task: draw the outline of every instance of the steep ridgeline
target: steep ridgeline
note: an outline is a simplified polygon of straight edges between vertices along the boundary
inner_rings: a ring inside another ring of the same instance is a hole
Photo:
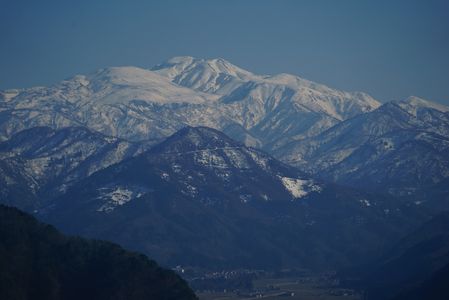
[[[55,130],[48,127],[35,127],[15,134],[10,140],[0,143],[0,203],[10,204],[29,211],[36,209],[43,205],[47,205],[52,198],[65,192],[67,187],[101,169],[142,152],[150,146],[152,142],[132,143],[116,138],[108,137],[81,127],[71,127]]]
[[[366,94],[342,92],[292,75],[259,76],[241,69],[222,59],[201,60],[190,57],[176,57],[149,70],[132,67],[107,68],[88,75],[79,75],[51,87],[41,87],[19,90],[8,90],[0,93],[0,138],[4,140],[20,130],[37,126],[50,126],[54,128],[69,126],[85,126],[92,130],[133,141],[152,138],[157,139],[168,136],[186,125],[216,128],[249,145],[263,147],[268,150],[282,146],[291,139],[300,139],[317,134],[341,121],[360,113],[371,111],[381,104]]]
[[[38,212],[40,217],[68,232],[111,240],[136,250],[142,251],[166,265],[190,265],[210,268],[257,267],[278,269],[284,267],[330,268],[362,261],[377,254],[381,246],[392,241],[422,218],[422,214],[413,207],[402,206],[400,202],[315,181],[296,169],[290,167],[259,151],[234,141],[219,131],[203,127],[186,127],[145,153],[95,173],[77,184],[49,207]]]
[[[351,118],[312,138],[299,142],[293,142],[276,152],[276,156],[285,162],[296,166],[329,180],[342,184],[380,191],[380,189],[392,194],[410,197],[414,195],[425,200],[433,199],[438,200],[444,198],[448,201],[449,189],[449,107],[440,105],[417,98],[412,97],[404,101],[387,103],[374,111]]]
[[[135,300],[164,299],[168,300],[189,299],[197,299],[195,295],[185,282],[173,272],[163,269],[143,255],[126,251],[117,245],[107,242],[68,237],[62,235],[51,226],[39,222],[31,216],[21,212],[17,209],[0,205],[0,299],[17,300],[27,299],[64,300],[92,299],[99,300],[117,300],[122,299]]]

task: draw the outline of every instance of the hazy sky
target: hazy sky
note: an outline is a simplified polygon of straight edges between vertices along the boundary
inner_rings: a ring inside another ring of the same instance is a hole
[[[78,73],[89,73],[101,67],[127,65],[150,67],[172,56],[185,55],[206,58],[222,57],[237,65],[256,73],[271,74],[283,72],[292,73],[339,89],[365,91],[382,101],[404,98],[412,94],[449,105],[449,1],[445,0],[328,0],[209,0],[205,1],[185,0],[135,1],[29,0],[0,0],[0,89],[28,87],[38,85],[49,85]]]

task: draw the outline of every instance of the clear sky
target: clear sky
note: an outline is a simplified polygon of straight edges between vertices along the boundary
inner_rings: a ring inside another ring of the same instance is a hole
[[[133,65],[148,68],[172,56],[187,55],[204,58],[222,57],[237,65],[256,73],[271,74],[283,72],[290,73],[340,89],[367,92],[382,102],[414,95],[449,105],[449,0],[214,0],[144,0],[140,1],[124,0],[87,1],[83,0],[0,0],[0,89],[28,87],[38,85],[50,85],[75,74],[86,73],[108,66]]]

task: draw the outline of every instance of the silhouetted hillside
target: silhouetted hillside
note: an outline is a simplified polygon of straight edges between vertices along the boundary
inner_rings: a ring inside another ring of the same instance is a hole
[[[31,216],[16,209],[0,205],[0,299],[16,300],[29,299],[63,300],[80,299],[106,299],[111,300],[128,299],[196,299],[196,297],[184,281],[171,271],[160,268],[155,262],[140,254],[129,252],[114,244],[107,242],[64,236],[51,226],[39,222]]]

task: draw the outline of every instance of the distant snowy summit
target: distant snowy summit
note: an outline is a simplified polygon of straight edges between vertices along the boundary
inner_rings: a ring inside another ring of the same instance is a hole
[[[175,57],[163,63],[152,68],[153,71],[168,78],[173,82],[196,90],[215,94],[224,95],[229,93],[243,83],[249,81],[257,80],[262,76],[257,76],[250,72],[240,68],[221,58],[208,60],[201,59],[197,59],[187,56],[182,57]]]
[[[191,57],[175,57],[149,70],[133,67],[118,67],[102,69],[88,75],[78,75],[50,87],[40,87],[18,90],[8,90],[0,93],[0,109],[4,116],[0,122],[0,139],[4,140],[21,130],[37,126],[49,126],[55,129],[70,126],[84,126],[101,133],[134,141],[166,137],[184,126],[206,126],[218,129],[249,145],[269,148],[278,147],[290,139],[296,140],[315,135],[343,120],[377,108],[381,103],[363,93],[352,93],[340,91],[288,74],[281,74],[273,76],[257,75],[238,67],[223,59],[198,59]]]
[[[168,78],[178,84],[199,91],[226,96],[231,96],[233,101],[243,100],[244,96],[260,100],[264,103],[269,99],[274,90],[288,91],[297,104],[305,106],[311,111],[328,114],[338,119],[344,119],[353,113],[368,111],[378,107],[380,103],[364,93],[350,93],[338,91],[290,74],[280,74],[272,76],[264,75],[257,75],[236,66],[221,58],[208,60],[189,57],[175,57],[162,64],[155,66],[152,70]],[[231,93],[239,89],[238,95]],[[230,100],[229,97],[224,97],[224,99]]]

